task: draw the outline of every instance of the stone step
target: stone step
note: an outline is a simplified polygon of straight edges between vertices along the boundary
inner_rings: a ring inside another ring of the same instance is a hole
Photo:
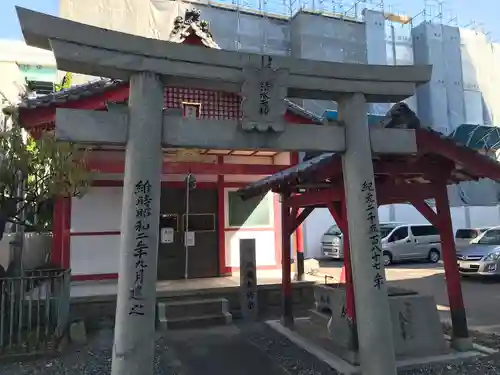
[[[168,320],[176,319],[191,318],[224,314],[229,312],[228,300],[224,298],[215,298],[213,299],[204,299],[186,300],[167,302],[159,302],[158,305],[163,314],[159,315],[165,315]]]
[[[223,298],[218,298],[214,299],[205,299],[187,300],[167,302],[159,302],[157,306],[158,320],[160,327],[166,329],[191,328],[198,328],[213,325],[228,324],[232,322],[232,316],[229,312],[227,299]]]
[[[229,312],[224,314],[212,315],[201,316],[195,317],[189,317],[174,319],[162,319],[160,316],[160,327],[164,329],[170,329],[203,328],[211,326],[232,324],[232,316]]]
[[[315,324],[317,324],[326,328],[328,323],[330,319],[330,315],[320,312],[314,309],[311,309],[307,311],[311,322]]]

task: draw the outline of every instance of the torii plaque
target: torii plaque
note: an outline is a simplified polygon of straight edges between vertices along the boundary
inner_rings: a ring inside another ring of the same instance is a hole
[[[29,45],[53,50],[59,69],[72,72],[130,80],[130,99],[128,107],[112,106],[108,112],[100,112],[57,109],[56,134],[59,138],[78,142],[126,144],[126,156],[120,253],[120,268],[112,375],[153,374],[154,352],[154,316],[161,166],[161,147],[240,149],[269,149],[283,151],[325,151],[342,153],[349,220],[355,224],[349,226],[356,305],[358,309],[358,330],[362,370],[365,375],[396,375],[389,308],[383,262],[376,261],[380,250],[379,230],[372,161],[371,153],[416,153],[415,133],[411,130],[393,129],[368,130],[366,102],[396,102],[413,95],[417,84],[425,83],[430,79],[431,66],[384,66],[323,62],[279,56],[268,57],[255,54],[215,50],[160,41],[102,29],[23,9],[17,8],[25,40]],[[226,121],[186,118],[163,112],[163,88],[164,84],[239,92],[248,92],[243,103],[244,120]],[[326,126],[303,124],[286,124],[278,117],[282,109],[277,101],[284,96],[299,98],[337,100],[344,126]]]

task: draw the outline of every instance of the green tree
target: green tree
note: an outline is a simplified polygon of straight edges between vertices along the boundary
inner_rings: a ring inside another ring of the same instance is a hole
[[[24,225],[38,231],[50,229],[51,224],[53,200],[57,197],[80,197],[84,195],[91,181],[91,173],[87,168],[86,163],[88,151],[80,146],[72,143],[64,142],[57,142],[52,132],[44,132],[39,139],[34,139],[21,128],[17,120],[17,112],[13,110],[4,110],[5,114],[12,120],[12,126],[7,130],[0,132],[0,237],[3,233],[7,222]],[[24,197],[18,196],[19,176],[23,176],[24,190]]]

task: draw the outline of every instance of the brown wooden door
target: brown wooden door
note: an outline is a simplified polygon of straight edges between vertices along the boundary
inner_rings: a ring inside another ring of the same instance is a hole
[[[195,245],[188,248],[188,278],[217,277],[219,268],[218,260],[217,207],[217,189],[195,189],[190,191],[190,215],[188,223],[191,230],[195,232]],[[159,243],[158,266],[158,280],[172,280],[184,278],[186,254],[184,240],[184,234],[186,227],[186,194],[185,189],[173,188],[162,188],[161,204],[160,228],[176,225],[173,243]]]

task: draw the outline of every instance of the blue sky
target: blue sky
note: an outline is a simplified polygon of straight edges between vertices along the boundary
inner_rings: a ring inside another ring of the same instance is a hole
[[[491,39],[500,43],[500,23],[499,19],[500,11],[500,0],[447,0],[444,4],[445,16],[445,20],[455,16],[458,18],[459,25],[463,26],[469,24],[474,20],[477,25],[481,25],[486,31],[491,33]],[[17,39],[21,38],[18,22],[13,6],[17,5],[43,12],[56,15],[58,12],[58,6],[59,0],[0,0],[0,38]],[[391,5],[395,11],[413,16],[419,13],[423,8],[424,0],[385,0],[386,8]],[[431,11],[437,14],[437,6],[431,6]],[[268,0],[270,4],[275,1],[280,4],[283,0]],[[437,3],[437,0],[428,0],[428,3]],[[329,0],[324,0],[325,4]]]

